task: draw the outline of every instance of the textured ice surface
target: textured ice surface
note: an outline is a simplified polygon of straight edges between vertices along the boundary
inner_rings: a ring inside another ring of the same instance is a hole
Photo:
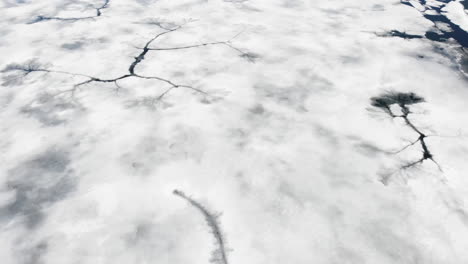
[[[218,264],[348,263],[409,264],[468,263],[468,109],[466,1],[324,0],[79,0],[0,0],[0,263],[5,264],[105,263]]]

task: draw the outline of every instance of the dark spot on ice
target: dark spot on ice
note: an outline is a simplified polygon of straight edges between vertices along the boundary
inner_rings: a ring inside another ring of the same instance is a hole
[[[257,105],[249,110],[252,114],[259,115],[263,115],[261,114],[265,113],[265,108],[260,104],[258,105]]]
[[[61,48],[69,50],[75,50],[80,49],[84,46],[84,42],[80,41],[74,41],[76,42],[62,44],[61,47]]]
[[[40,264],[44,263],[43,260],[43,255],[46,254],[46,253],[48,249],[48,245],[46,241],[43,241],[31,247],[21,250],[21,257],[22,263],[29,264]]]
[[[19,217],[23,218],[27,228],[35,228],[45,219],[46,215],[44,209],[63,199],[75,188],[76,184],[72,176],[73,172],[69,167],[71,161],[68,153],[64,151],[52,148],[27,161],[21,163],[9,171],[9,178],[6,185],[10,191],[14,191],[16,195],[14,201],[4,207],[0,208],[0,221],[5,220],[9,221],[14,218]]]
[[[375,4],[372,8],[373,11],[385,11],[385,9],[383,5],[379,4]]]
[[[371,98],[371,102],[372,106],[381,108],[385,108],[385,109],[389,107],[393,104],[402,105],[409,105],[424,102],[424,98],[421,97],[412,92],[408,93],[396,92],[389,92],[380,96]]]
[[[461,69],[465,74],[468,74],[468,53],[465,51],[462,55],[460,59],[460,63]]]
[[[60,98],[55,98],[54,96],[47,94],[41,94],[38,98],[31,103],[21,108],[21,113],[25,114],[36,119],[44,125],[47,126],[56,126],[61,124],[66,123],[66,119],[64,115],[73,111],[82,110],[80,106]]]
[[[256,60],[260,58],[260,56],[254,53],[244,53],[240,55],[239,56],[253,63],[257,61]]]

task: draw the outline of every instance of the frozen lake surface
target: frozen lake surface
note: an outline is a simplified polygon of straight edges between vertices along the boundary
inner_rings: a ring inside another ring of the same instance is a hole
[[[94,264],[98,263],[219,264],[366,264],[459,264],[468,262],[468,1],[452,0],[367,0],[351,1],[323,0],[0,0],[0,263],[5,264]]]

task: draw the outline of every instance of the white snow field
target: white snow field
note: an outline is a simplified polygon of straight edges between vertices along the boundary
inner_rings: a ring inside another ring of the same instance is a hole
[[[325,0],[0,0],[0,264],[205,264],[453,264],[468,263],[468,108],[467,3],[462,1]]]

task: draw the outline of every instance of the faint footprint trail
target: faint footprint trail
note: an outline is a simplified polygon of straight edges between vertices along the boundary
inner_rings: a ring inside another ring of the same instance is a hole
[[[220,224],[218,219],[220,215],[211,212],[203,205],[197,201],[188,196],[183,192],[179,190],[174,190],[173,194],[180,197],[190,203],[191,205],[202,213],[210,229],[212,234],[215,239],[215,244],[217,248],[212,252],[212,257],[209,261],[216,264],[228,264],[226,244],[225,238],[220,228]]]
[[[47,21],[53,20],[64,21],[68,21],[72,22],[82,20],[87,20],[96,18],[102,16],[103,12],[102,10],[103,10],[109,7],[110,1],[111,0],[104,0],[103,4],[101,6],[95,7],[94,8],[96,12],[96,14],[92,16],[76,17],[65,17],[45,16],[39,15],[32,21],[28,23],[31,24]]]

